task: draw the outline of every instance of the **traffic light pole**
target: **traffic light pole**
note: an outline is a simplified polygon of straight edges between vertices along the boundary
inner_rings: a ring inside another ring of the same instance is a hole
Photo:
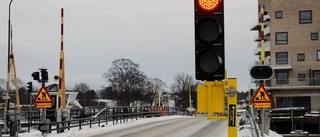
[[[41,79],[42,87],[45,87],[45,82],[46,82],[48,77],[48,73],[47,73],[46,69],[40,69],[41,75]],[[46,118],[46,108],[42,108],[42,122],[43,124],[47,123]],[[46,134],[46,132],[42,132],[42,135]]]
[[[264,65],[265,55],[264,39],[264,10],[262,6],[260,11],[261,13],[261,35],[260,33],[261,37],[261,52],[260,56],[261,62],[260,60],[261,65]],[[265,130],[264,126],[265,128],[264,124],[265,126],[264,122],[265,124],[264,119],[265,121],[264,114],[265,110],[263,107],[262,111],[260,111],[261,124],[260,128],[261,126],[261,133],[262,137],[264,137]],[[264,86],[265,80],[262,80],[261,84],[263,84]]]
[[[206,112],[208,113],[207,118],[209,120],[224,120],[228,118],[228,137],[237,137],[238,128],[237,107],[237,79],[235,78],[230,78],[226,81],[206,81],[205,80],[204,85],[201,85],[197,86],[197,99],[198,102],[197,107],[197,111],[200,112]],[[225,109],[225,90],[229,91],[228,92],[228,105],[227,103],[228,114],[226,114]]]

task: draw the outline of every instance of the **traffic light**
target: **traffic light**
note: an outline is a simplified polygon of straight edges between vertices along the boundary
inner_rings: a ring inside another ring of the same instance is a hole
[[[43,81],[47,82],[48,80],[48,73],[46,69],[41,69],[41,73],[42,81]]]
[[[35,80],[39,81],[40,80],[39,73],[40,72],[34,72],[30,75],[34,78],[32,79]]]
[[[195,22],[195,58],[196,80],[206,80],[208,81],[221,80],[225,78],[225,53],[224,48],[225,50],[224,33],[224,0],[194,0]]]
[[[32,82],[28,82],[27,85],[28,83],[27,87],[27,91],[30,93],[31,93],[33,89],[32,86]]]
[[[263,65],[259,65],[261,66],[255,66],[251,68],[250,73],[250,74],[253,79],[260,80],[268,80],[272,78],[274,72],[272,68],[269,66]]]

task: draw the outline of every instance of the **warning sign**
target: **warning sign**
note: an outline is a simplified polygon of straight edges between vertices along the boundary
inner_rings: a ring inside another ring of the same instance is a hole
[[[268,93],[265,89],[263,85],[260,85],[258,89],[253,97],[252,101],[254,105],[254,108],[271,108],[271,98]]]
[[[34,100],[34,103],[52,103],[52,99],[48,92],[44,86],[42,86]]]
[[[36,108],[52,108],[52,103],[36,103]]]
[[[260,85],[254,96],[252,100],[253,103],[271,103],[271,98],[268,93],[265,89],[263,85]]]

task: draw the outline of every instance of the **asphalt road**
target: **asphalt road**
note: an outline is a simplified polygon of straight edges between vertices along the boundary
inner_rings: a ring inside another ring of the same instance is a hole
[[[225,133],[220,133],[225,131],[226,130],[221,130],[221,128],[227,128],[227,124],[226,120],[207,120],[207,116],[201,116],[197,117],[185,118],[173,119],[164,121],[160,121],[146,124],[115,131],[99,134],[92,136],[93,137],[216,137],[214,136],[219,135],[223,134],[228,135]]]

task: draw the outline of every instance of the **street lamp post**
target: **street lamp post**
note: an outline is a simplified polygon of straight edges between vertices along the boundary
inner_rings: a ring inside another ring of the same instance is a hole
[[[10,42],[11,26],[11,5],[13,1],[14,0],[10,0],[9,4],[9,8],[8,23],[8,58],[7,71],[9,75],[10,69],[10,50],[11,52],[10,48],[11,40]],[[7,133],[8,131],[8,122],[9,116],[8,118],[7,112],[9,108],[10,104],[9,106],[9,100],[10,99],[6,100],[6,108],[4,112],[4,132]],[[8,78],[7,82],[7,88],[8,90],[6,95],[7,95],[8,97],[9,93],[10,88],[8,86],[10,86],[9,83],[10,80]]]
[[[10,30],[11,26],[10,28],[11,24],[11,5],[13,1],[14,0],[11,0],[9,4],[9,8],[8,23],[8,73],[10,71],[10,67],[9,69],[10,63],[10,50],[11,52],[10,47],[11,41],[10,40],[11,28]]]

